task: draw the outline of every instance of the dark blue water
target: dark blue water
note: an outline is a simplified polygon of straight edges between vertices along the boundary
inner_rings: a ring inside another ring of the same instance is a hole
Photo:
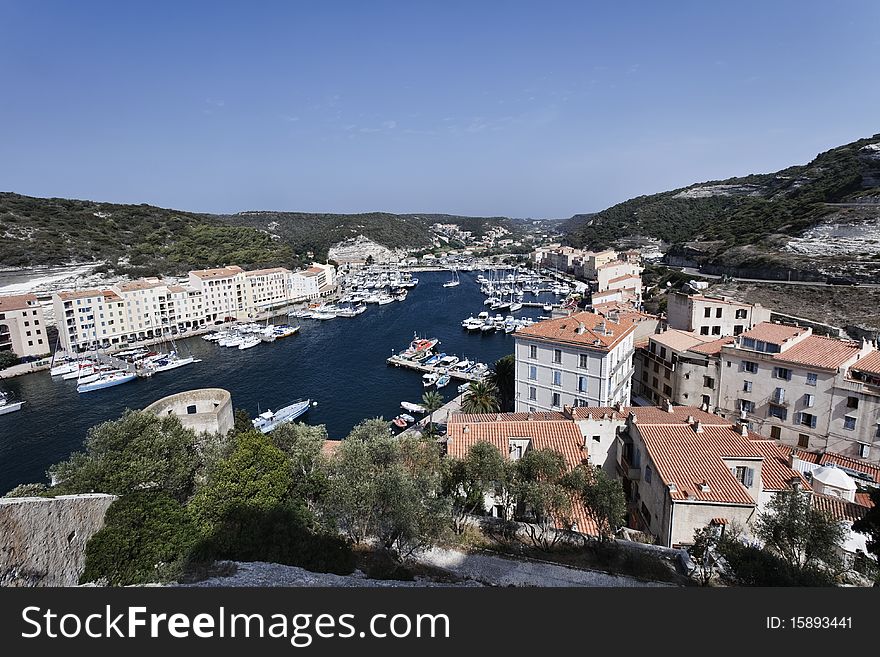
[[[28,400],[21,411],[0,417],[0,493],[24,482],[45,481],[46,468],[80,449],[89,427],[120,416],[126,408],[139,409],[166,395],[201,387],[223,387],[231,392],[234,406],[255,415],[258,409],[277,408],[299,398],[310,398],[319,402],[303,419],[310,424],[325,424],[331,438],[343,438],[361,419],[380,416],[390,420],[401,412],[400,401],[418,402],[424,391],[419,372],[388,366],[385,361],[391,354],[406,349],[414,333],[440,339],[439,350],[492,365],[496,359],[513,352],[513,335],[469,333],[460,328],[461,319],[486,309],[474,273],[461,272],[461,285],[452,289],[441,286],[451,275],[443,272],[418,272],[419,285],[409,291],[408,300],[382,306],[370,304],[367,311],[356,317],[324,321],[290,319],[302,327],[297,335],[242,351],[221,347],[197,337],[178,342],[182,351],[189,350],[203,362],[109,389],[83,394],[76,393],[75,382],[52,379],[46,371],[0,382],[17,399]],[[440,391],[447,400],[458,395],[454,381]],[[544,312],[539,308],[525,308],[516,315],[536,318]]]

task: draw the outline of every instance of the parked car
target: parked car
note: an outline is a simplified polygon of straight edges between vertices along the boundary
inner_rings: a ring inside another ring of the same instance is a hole
[[[831,276],[826,279],[826,283],[830,285],[842,285],[857,286],[860,284],[856,280],[849,277],[841,276]]]

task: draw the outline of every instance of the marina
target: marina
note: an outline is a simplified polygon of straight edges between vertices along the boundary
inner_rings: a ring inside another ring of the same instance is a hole
[[[234,405],[256,417],[262,410],[282,408],[298,398],[318,401],[301,420],[311,424],[325,424],[331,438],[342,438],[362,419],[381,416],[390,421],[403,412],[422,417],[399,406],[402,400],[418,404],[424,392],[419,369],[387,366],[386,360],[410,344],[414,331],[422,336],[436,336],[441,342],[441,352],[490,366],[499,358],[513,352],[513,335],[502,332],[468,332],[461,327],[461,319],[484,310],[484,297],[475,279],[480,272],[459,270],[460,286],[444,288],[451,271],[418,272],[418,285],[408,288],[407,301],[382,305],[374,304],[354,317],[329,321],[282,316],[277,321],[300,327],[286,338],[245,350],[222,348],[200,336],[174,339],[179,353],[202,361],[83,395],[76,392],[76,376],[63,382],[46,370],[1,381],[0,386],[15,401],[26,401],[19,411],[0,417],[0,493],[22,482],[46,481],[46,468],[81,449],[89,427],[120,417],[126,408],[140,409],[165,396],[195,388],[221,387],[231,391]],[[438,391],[447,401],[459,394],[455,382]],[[526,307],[516,315],[536,319],[544,310]],[[537,300],[558,303],[558,297],[544,293]],[[468,378],[450,374],[453,381],[464,382]]]

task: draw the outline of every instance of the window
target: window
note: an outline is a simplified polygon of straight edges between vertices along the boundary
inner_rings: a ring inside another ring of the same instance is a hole
[[[754,374],[758,372],[758,363],[750,361],[742,361],[742,367],[744,371]]]
[[[562,373],[559,371],[553,371],[553,385],[560,386],[562,385]]]
[[[645,482],[650,484],[652,481],[652,470],[649,464],[645,466],[644,474]]]
[[[718,307],[716,310],[715,318],[721,318],[723,313],[723,309],[722,307]]]
[[[772,404],[768,406],[768,417],[774,417],[783,421],[787,420],[787,410],[785,407]]]
[[[859,400],[857,397],[849,396],[847,399],[847,408],[856,409],[859,407]]]
[[[776,404],[781,404],[785,403],[785,390],[782,388],[776,387],[771,397],[771,401]]]
[[[736,309],[735,314],[735,318],[738,319],[746,319],[747,317],[747,310],[745,309]]]
[[[814,415],[809,413],[801,412],[798,424],[812,428],[816,428],[817,422],[817,417]]]
[[[709,335],[709,328],[708,326],[704,326],[700,328],[700,334],[703,335]]]
[[[665,359],[667,354],[667,351],[665,347],[661,347],[660,350],[660,357],[663,359]]]
[[[562,351],[559,349],[554,349],[554,358],[553,362],[558,364],[562,362]]]
[[[775,440],[781,440],[781,428],[777,425],[773,425],[775,426],[771,426],[770,437]]]
[[[707,395],[702,395],[701,399],[701,403],[707,407],[711,404],[711,400],[709,396]]]
[[[751,487],[753,482],[754,473],[754,469],[744,466],[736,466],[732,471],[737,480],[746,487]]]
[[[736,336],[740,335],[743,331],[745,326],[737,324],[736,326],[735,324],[733,331],[733,335]]]
[[[659,382],[657,377],[653,377],[652,383],[653,383],[652,387],[656,389],[659,388]]]
[[[752,390],[752,381],[746,380],[743,381],[743,386],[742,390],[745,392],[751,392]]]
[[[658,363],[654,363],[653,365],[653,369],[654,373],[659,373],[659,365]]]
[[[809,449],[809,436],[806,434],[799,434],[798,441],[798,448]]]
[[[195,414],[197,413],[197,409],[196,405],[189,405],[186,410],[188,415],[189,414]]]
[[[844,416],[844,429],[849,430],[854,430],[856,427],[856,418],[852,416]]]
[[[580,354],[579,357],[579,368],[584,369],[588,369],[588,355],[586,354]]]
[[[536,388],[530,385],[529,390],[529,397],[528,395],[529,400],[536,400]]]
[[[710,318],[711,316],[711,309],[710,307],[706,307],[704,310],[704,317],[706,318]]]
[[[703,379],[703,386],[711,389],[714,389],[714,378],[706,376],[704,376]]]
[[[753,412],[755,407],[754,402],[748,400],[740,399],[740,409],[745,412],[749,413]]]
[[[530,345],[529,348],[529,358],[532,359],[536,359],[538,358],[537,347],[536,345]]]
[[[721,333],[721,325],[717,325],[712,327],[712,332],[711,330],[712,335],[720,335]]]
[[[858,456],[861,458],[868,458],[870,453],[870,445],[863,443],[857,443]]]
[[[649,377],[649,374],[647,370],[643,370],[642,375],[642,380],[645,382],[647,382]]]
[[[578,379],[578,392],[587,392],[587,383],[588,381],[586,377],[580,376]]]
[[[560,405],[560,394],[555,392],[552,395],[552,406],[555,407],[559,407]]]
[[[535,366],[530,366],[529,369],[529,373],[528,378],[531,380],[537,380],[537,367]]]
[[[668,396],[672,396],[672,389],[669,385],[665,385],[664,384],[663,389],[664,394]]]
[[[806,384],[812,386],[817,386],[817,381],[818,375],[815,373],[807,373],[806,378]]]
[[[780,379],[787,380],[791,380],[791,370],[786,368],[778,367],[774,367],[774,377]]]
[[[815,396],[811,394],[805,394],[804,397],[804,405],[807,407],[813,407],[815,403]]]

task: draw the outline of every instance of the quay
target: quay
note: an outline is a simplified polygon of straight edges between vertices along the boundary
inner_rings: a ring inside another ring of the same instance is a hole
[[[398,355],[394,355],[387,359],[387,364],[391,366],[409,368],[424,373],[430,373],[447,374],[453,379],[471,382],[482,380],[482,377],[471,373],[452,371],[447,371],[447,367],[440,368],[433,365],[425,365],[410,360]]]

